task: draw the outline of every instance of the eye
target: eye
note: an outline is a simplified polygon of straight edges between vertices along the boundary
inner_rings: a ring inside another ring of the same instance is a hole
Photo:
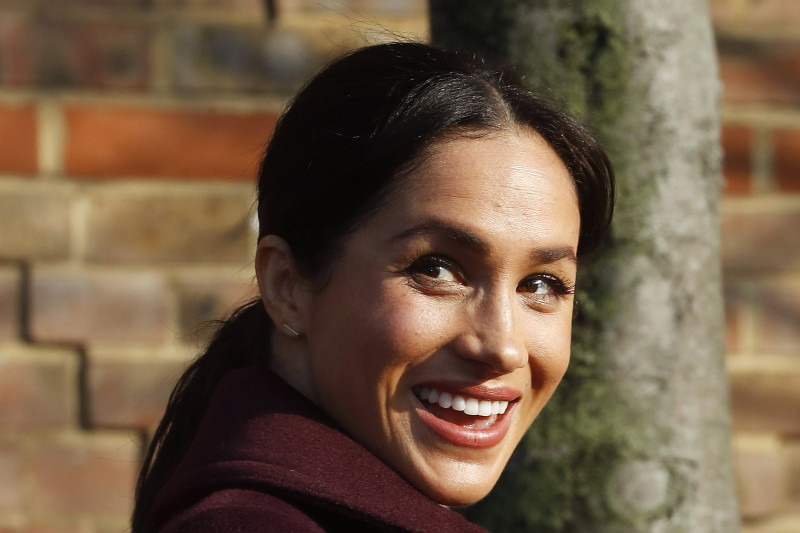
[[[426,255],[416,260],[408,267],[407,271],[417,283],[432,285],[437,284],[456,283],[463,284],[463,277],[459,272],[458,267],[451,261],[443,257],[432,255]]]
[[[569,294],[574,294],[574,286],[554,276],[546,275],[542,274],[524,279],[518,286],[518,291],[529,295],[540,301],[549,302],[555,299],[560,299]]]
[[[440,265],[430,265],[420,270],[417,274],[423,275],[440,280],[447,281],[456,281],[456,277],[455,274],[445,267]]]

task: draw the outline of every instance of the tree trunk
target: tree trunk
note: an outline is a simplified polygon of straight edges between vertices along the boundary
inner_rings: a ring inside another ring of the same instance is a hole
[[[430,0],[433,42],[442,46],[476,51],[516,63],[534,90],[556,95],[594,130],[609,151],[618,175],[617,212],[606,246],[579,276],[580,308],[573,337],[573,357],[567,377],[518,450],[493,494],[466,512],[493,531],[656,532],[737,532],[739,524],[731,465],[727,379],[724,363],[718,204],[721,185],[719,135],[719,81],[707,6],[705,0]]]

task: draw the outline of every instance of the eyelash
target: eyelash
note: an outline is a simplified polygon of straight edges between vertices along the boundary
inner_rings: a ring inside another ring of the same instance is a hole
[[[540,295],[531,295],[531,297],[547,302],[551,301],[551,297],[557,300],[562,300],[568,295],[574,294],[575,290],[574,285],[563,279],[549,274],[537,274],[523,280],[518,286],[519,287],[523,286],[526,282],[539,281],[544,281],[549,284],[554,294]]]
[[[443,268],[449,271],[455,276],[463,281],[464,277],[460,270],[452,260],[441,256],[428,254],[418,258],[411,263],[406,269],[407,274],[416,282],[422,285],[432,286],[436,286],[449,283],[449,281],[437,279],[424,273],[425,270],[438,267]],[[424,276],[424,281],[419,278]]]
[[[541,273],[527,277],[518,284],[518,290],[541,303],[549,303],[554,300],[561,300],[575,292],[575,286],[566,280],[550,274]],[[448,280],[441,280],[425,273],[425,270],[438,267],[448,270],[456,277],[463,281],[465,277],[454,261],[439,255],[428,254],[416,259],[405,269],[406,273],[416,284],[427,287],[440,287],[452,282]],[[521,290],[525,283],[544,281],[550,286],[553,293],[544,295],[534,295],[535,290],[531,291]]]

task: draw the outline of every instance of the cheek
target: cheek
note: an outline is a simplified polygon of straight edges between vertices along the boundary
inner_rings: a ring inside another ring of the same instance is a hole
[[[570,357],[571,337],[571,312],[551,315],[541,315],[532,323],[527,326],[530,333],[529,338],[529,351],[531,362],[532,386],[536,389],[554,389],[559,383],[567,369]]]
[[[382,299],[371,302],[369,320],[365,325],[371,339],[382,352],[382,363],[390,369],[395,367],[412,365],[425,359],[448,339],[448,324],[452,324],[452,311],[433,300],[402,287],[397,290],[388,290]]]
[[[328,300],[328,311],[320,314],[328,318],[320,328],[326,330],[314,343],[316,375],[322,388],[334,382],[352,392],[362,384],[367,390],[360,391],[362,395],[385,397],[394,393],[404,372],[408,367],[424,360],[447,338],[447,324],[453,322],[448,317],[447,310],[437,305],[430,299],[415,293],[404,284],[395,280],[389,280],[367,292],[363,287],[352,287]]]

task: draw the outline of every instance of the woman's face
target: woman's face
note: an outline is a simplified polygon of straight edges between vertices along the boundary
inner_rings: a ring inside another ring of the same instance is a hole
[[[578,237],[580,220],[574,185],[562,161],[538,135],[524,130],[478,138],[459,138],[438,143],[424,163],[411,173],[397,196],[348,238],[326,286],[312,297],[305,329],[313,399],[357,440],[424,493],[441,504],[465,506],[485,496],[493,486],[517,444],[553,392],[568,366]]]

